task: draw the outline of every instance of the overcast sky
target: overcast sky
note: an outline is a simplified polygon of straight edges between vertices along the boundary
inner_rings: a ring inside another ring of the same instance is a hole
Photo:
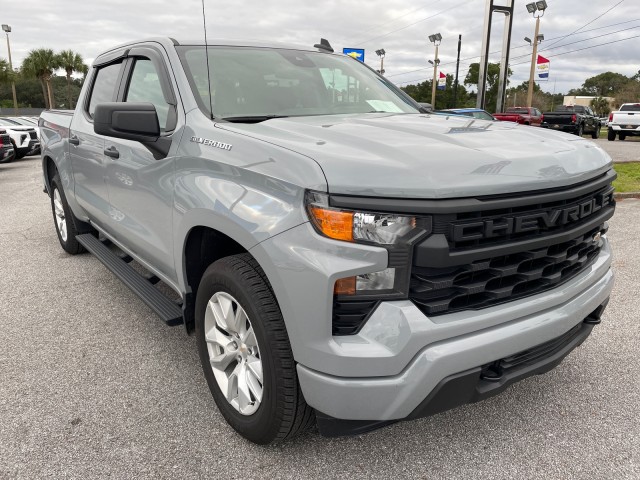
[[[366,63],[379,68],[375,49],[386,49],[385,68],[387,77],[399,85],[421,82],[433,75],[426,62],[434,57],[434,48],[428,41],[428,35],[439,32],[443,38],[440,48],[441,69],[445,73],[454,74],[458,34],[463,35],[460,74],[462,81],[471,62],[477,61],[480,53],[486,0],[424,0],[420,1],[382,0],[323,0],[319,1],[287,0],[244,0],[226,1],[206,0],[208,39],[247,39],[313,45],[321,36],[327,38],[338,52],[344,47],[366,48]],[[0,23],[12,25],[10,37],[14,67],[19,65],[30,49],[46,47],[56,50],[72,49],[82,54],[88,64],[103,50],[126,41],[153,36],[169,36],[179,39],[203,39],[201,0],[47,0],[11,1],[5,0],[0,11]],[[541,32],[546,36],[539,53],[551,59],[550,81],[540,84],[544,90],[562,92],[581,85],[586,78],[609,70],[630,76],[640,70],[640,0],[548,0],[549,7],[541,21]],[[528,80],[531,49],[522,39],[534,36],[535,21],[526,9],[527,0],[515,0],[515,10],[511,52],[512,86]],[[491,61],[499,61],[504,15],[494,17]],[[0,57],[7,58],[6,42],[0,42]]]

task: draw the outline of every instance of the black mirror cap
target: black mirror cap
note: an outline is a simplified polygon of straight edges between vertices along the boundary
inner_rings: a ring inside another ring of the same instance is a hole
[[[150,103],[139,103],[109,102],[96,105],[93,118],[94,122],[94,133],[101,135],[143,142],[155,142],[160,135],[160,130],[158,116],[154,105]]]

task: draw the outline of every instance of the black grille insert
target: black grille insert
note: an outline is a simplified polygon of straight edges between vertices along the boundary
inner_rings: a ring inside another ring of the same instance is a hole
[[[375,308],[379,302],[378,300],[361,300],[355,299],[334,300],[332,326],[332,335],[353,335],[357,333],[364,324],[368,317]]]
[[[557,286],[571,279],[594,262],[598,255],[603,243],[598,234],[606,234],[606,228],[601,226],[569,241],[533,250],[476,261],[463,266],[443,268],[413,267],[411,277],[409,297],[425,314],[432,316],[464,310],[483,308],[539,293]]]

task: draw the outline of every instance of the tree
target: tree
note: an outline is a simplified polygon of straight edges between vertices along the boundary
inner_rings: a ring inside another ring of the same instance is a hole
[[[485,101],[486,108],[489,112],[494,113],[497,102],[498,91],[500,72],[500,63],[488,63],[487,74],[487,83]],[[479,77],[479,63],[471,63],[466,78],[465,76],[464,85],[477,85]],[[509,67],[507,77],[512,75],[512,71]]]
[[[640,81],[636,80],[631,80],[621,88],[618,91],[615,96],[617,105],[620,105],[624,103],[635,103],[640,102]]]
[[[605,72],[585,80],[582,89],[587,95],[594,96],[614,96],[616,92],[630,81],[630,78],[621,74],[613,72]]]
[[[74,72],[87,74],[88,68],[85,64],[81,55],[71,50],[64,50],[58,54],[58,62],[61,68],[62,68],[66,71],[67,85],[67,92],[68,108],[73,110],[73,105],[71,91],[71,76]]]
[[[468,93],[463,85],[459,83],[457,96],[456,105],[453,104],[454,76],[449,73],[446,77],[446,88],[443,90],[436,90],[436,99],[434,109],[441,109],[468,106]],[[430,103],[432,92],[432,80],[427,80],[421,83],[413,85],[408,85],[401,88],[409,95],[418,102]]]
[[[591,100],[590,105],[595,112],[596,112],[598,116],[603,117],[607,116],[611,110],[609,103],[604,97],[599,96]]]
[[[0,59],[0,83],[1,83],[5,84],[10,82],[13,76],[13,73],[10,68],[8,62],[4,59]]]
[[[28,55],[24,60],[21,69],[25,75],[38,78],[42,84],[43,94],[45,98],[45,108],[55,108],[53,91],[51,87],[51,80],[54,70],[60,68],[59,58],[54,53],[52,49],[46,49],[42,48],[31,50]]]

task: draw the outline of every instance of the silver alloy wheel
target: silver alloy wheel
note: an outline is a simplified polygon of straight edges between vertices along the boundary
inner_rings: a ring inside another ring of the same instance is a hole
[[[55,187],[53,194],[54,211],[57,229],[63,241],[66,242],[67,240],[67,226],[66,219],[62,202],[59,190]]]
[[[212,296],[207,305],[204,322],[204,328],[210,362],[217,384],[228,402],[240,413],[247,416],[255,413],[260,405],[263,395],[263,371],[259,348],[251,323],[244,309],[234,297],[225,292],[217,292]]]

